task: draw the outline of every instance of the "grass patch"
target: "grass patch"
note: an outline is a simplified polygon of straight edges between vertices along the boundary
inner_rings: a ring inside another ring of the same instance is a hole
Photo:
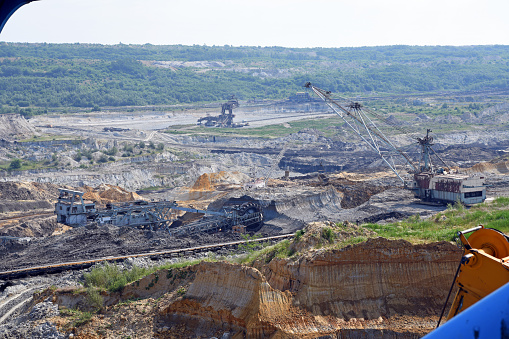
[[[169,263],[161,265],[154,269],[153,268],[154,271],[164,269],[168,269],[166,270],[173,269],[177,269],[195,265],[200,263],[204,261],[208,262],[212,262],[217,261],[213,258],[203,258],[205,259],[201,259],[189,260],[176,263]]]
[[[230,129],[218,128],[201,126],[197,126],[194,128],[182,131],[172,128],[165,133],[176,134],[203,134],[219,136],[259,137],[262,138],[276,138],[281,137],[298,132],[303,129],[308,128],[315,129],[323,132],[327,137],[335,133],[330,131],[331,127],[338,127],[344,124],[339,118],[334,117],[332,118],[325,118],[305,119],[286,123],[289,128],[279,124],[268,125],[261,127],[252,128]]]
[[[293,241],[287,239],[280,242],[274,245],[265,247],[260,250],[250,252],[245,256],[242,257],[235,261],[241,264],[250,264],[257,260],[263,260],[267,263],[276,258],[286,258],[290,257],[296,253],[290,248]]]
[[[107,264],[93,268],[91,272],[84,274],[85,282],[85,287],[95,287],[113,292],[121,291],[127,284],[135,281],[151,273],[151,270],[134,266],[131,269],[123,270],[116,264]]]
[[[117,265],[107,263],[103,265],[93,268],[90,273],[84,273],[85,285],[89,297],[89,301],[93,306],[97,305],[101,305],[100,298],[94,295],[93,289],[106,290],[113,292],[122,291],[127,284],[137,281],[157,271],[165,269],[168,270],[178,269],[194,265],[204,261],[217,261],[213,258],[206,258],[204,259],[200,259],[185,261],[177,263],[169,263],[149,268],[142,268],[135,266],[129,269],[123,269]]]
[[[260,234],[256,234],[252,236],[248,234],[242,234],[241,236],[246,243],[240,244],[237,248],[242,251],[252,252],[263,244],[254,240],[258,239],[262,236]]]
[[[140,191],[158,191],[163,189],[166,187],[160,186],[151,186],[149,187],[145,187],[147,188],[140,189]]]
[[[67,140],[73,141],[78,140],[82,140],[81,138],[77,137],[73,137],[58,135],[43,135],[39,136],[34,136],[30,138],[26,139],[19,140],[18,142],[22,143],[29,142],[47,141],[51,141],[60,140],[58,141]]]
[[[69,323],[64,327],[67,328],[79,327],[86,324],[91,321],[92,318],[94,314],[94,312],[85,312],[75,309],[61,309],[60,311],[60,315],[71,318]]]
[[[305,231],[303,230],[299,230],[295,233],[294,242],[297,242],[301,240],[303,235],[304,235]]]
[[[335,238],[335,235],[333,230],[329,227],[326,227],[322,229],[321,237],[326,240],[330,243],[333,243]]]
[[[439,213],[432,218],[424,220],[417,216],[413,216],[399,222],[384,225],[374,224],[365,224],[361,226],[373,231],[379,236],[392,239],[404,239],[413,242],[448,241],[453,241],[458,231],[474,227],[481,224],[488,228],[495,228],[504,233],[509,233],[509,198],[505,197],[499,197],[489,204],[480,204],[467,209],[462,204],[449,205],[447,210]]]
[[[20,171],[31,170],[36,170],[50,168],[56,168],[61,165],[57,162],[52,162],[48,160],[44,161],[41,161],[37,162],[24,159],[13,159],[15,160],[19,160],[19,165],[21,165],[17,168],[12,168],[11,162],[7,162],[2,164],[0,164],[0,169],[3,170],[9,171],[10,170]]]
[[[340,249],[345,247],[349,245],[352,245],[364,242],[368,240],[368,237],[366,236],[359,236],[355,237],[352,237],[345,240],[339,241],[334,244],[333,248]]]

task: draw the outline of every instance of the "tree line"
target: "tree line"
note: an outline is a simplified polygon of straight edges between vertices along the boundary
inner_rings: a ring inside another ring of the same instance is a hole
[[[95,107],[161,105],[222,101],[234,93],[240,100],[261,99],[284,99],[302,89],[303,83],[310,81],[318,86],[346,96],[370,93],[404,93],[498,89],[509,89],[509,46],[466,46],[462,47],[444,46],[398,46],[343,48],[293,48],[271,47],[118,45],[110,46],[83,44],[34,44],[0,43],[0,112],[19,111],[29,114],[38,114],[57,107]],[[156,67],[152,61],[220,61],[219,66],[201,67]]]

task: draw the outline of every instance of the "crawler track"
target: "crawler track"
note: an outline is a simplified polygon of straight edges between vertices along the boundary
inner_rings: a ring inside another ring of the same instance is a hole
[[[102,262],[121,261],[129,258],[146,257],[172,257],[183,256],[189,254],[210,251],[216,251],[225,248],[233,248],[245,243],[280,240],[293,237],[295,234],[282,235],[255,239],[236,241],[232,242],[215,244],[195,247],[168,250],[164,251],[142,253],[115,257],[106,257],[82,261],[61,263],[49,265],[32,267],[1,272],[0,273],[0,280],[8,280],[22,278],[29,276],[33,276],[58,273],[63,271],[72,270],[78,270],[87,268],[97,263]]]

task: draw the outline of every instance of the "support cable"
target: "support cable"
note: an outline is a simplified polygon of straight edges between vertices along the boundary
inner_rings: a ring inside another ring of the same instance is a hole
[[[459,264],[455,275],[452,283],[447,297],[442,310],[439,320],[436,327],[437,329],[439,326],[445,311],[449,299],[452,291],[455,284],[456,279],[459,273],[461,266],[463,263],[463,259],[462,259]]]

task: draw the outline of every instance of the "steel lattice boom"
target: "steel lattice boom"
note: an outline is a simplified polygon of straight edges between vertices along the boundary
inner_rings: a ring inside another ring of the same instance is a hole
[[[331,97],[331,92],[319,88],[314,86],[309,82],[304,85],[310,89],[326,103],[341,119],[375,151],[377,152],[382,159],[391,169],[404,184],[406,182],[402,177],[401,170],[396,167],[393,156],[401,156],[410,167],[413,172],[418,172],[417,168],[408,156],[394,145],[373,122],[370,117],[366,114],[364,107],[360,103],[352,102],[346,105],[342,105]]]

